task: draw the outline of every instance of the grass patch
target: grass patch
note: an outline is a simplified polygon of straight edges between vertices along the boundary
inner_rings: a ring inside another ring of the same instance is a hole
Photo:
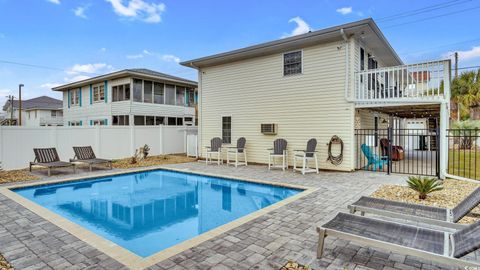
[[[476,150],[461,150],[455,149],[457,150],[450,150],[449,152],[448,173],[454,175],[474,179],[480,179],[480,151]]]
[[[143,167],[163,165],[170,164],[193,162],[198,159],[189,157],[182,155],[160,155],[158,156],[149,156],[145,159],[141,160],[134,164],[131,163],[131,158],[127,158],[113,161],[113,168],[125,169],[132,168]]]

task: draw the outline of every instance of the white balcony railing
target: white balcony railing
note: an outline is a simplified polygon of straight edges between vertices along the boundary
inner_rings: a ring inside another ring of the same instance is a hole
[[[55,117],[47,118],[41,117],[40,120],[40,125],[63,125],[63,117],[59,116],[61,117]]]
[[[355,73],[355,84],[353,96],[355,102],[415,102],[438,101],[450,98],[450,60],[443,60],[429,62],[398,66],[380,68],[362,71]]]

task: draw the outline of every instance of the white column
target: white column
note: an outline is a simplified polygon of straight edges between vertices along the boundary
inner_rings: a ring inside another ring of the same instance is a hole
[[[447,173],[448,159],[448,143],[447,132],[449,120],[449,102],[442,102],[440,109],[440,125],[439,129],[440,133],[439,137],[440,149],[440,159],[439,166],[440,166],[439,170],[441,179],[445,179],[446,171]]]

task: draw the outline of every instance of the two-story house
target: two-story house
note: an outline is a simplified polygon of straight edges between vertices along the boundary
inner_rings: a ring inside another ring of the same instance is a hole
[[[97,125],[168,125],[179,126],[195,124],[195,110],[197,82],[146,69],[126,69],[123,70],[56,87],[51,90],[63,92],[64,124],[68,126]]]
[[[405,65],[372,19],[366,19],[299,35],[183,62],[184,66],[195,68],[199,71],[199,146],[207,146],[213,137],[222,137],[224,145],[235,144],[238,138],[245,136],[248,160],[257,163],[268,163],[268,149],[272,148],[274,139],[282,138],[288,140],[288,160],[292,165],[294,149],[305,149],[307,140],[316,137],[319,164],[322,169],[349,171],[357,169],[379,169],[371,164],[388,164],[389,171],[396,172],[445,176],[448,152],[446,130],[448,126],[450,94],[450,59]],[[407,131],[408,119],[434,119],[433,124],[427,132]],[[394,149],[405,149],[405,154],[387,161],[388,140]],[[419,140],[433,146],[419,149],[407,140]],[[205,149],[201,148],[200,156],[205,157]]]
[[[63,112],[62,107],[63,101],[46,96],[42,96],[26,100],[22,100],[21,112],[20,111],[19,100],[14,100],[13,103],[9,100],[4,104],[3,109],[5,118],[1,121],[1,125],[20,125],[19,117],[21,113],[21,126],[63,126]]]

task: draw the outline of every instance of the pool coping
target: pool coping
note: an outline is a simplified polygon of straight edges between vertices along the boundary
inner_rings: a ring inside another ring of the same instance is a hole
[[[29,210],[102,252],[131,269],[144,269],[160,262],[211,239],[248,222],[310,194],[318,190],[318,188],[260,179],[238,177],[218,174],[214,174],[188,169],[167,167],[163,166],[155,166],[125,171],[115,172],[109,172],[86,176],[71,177],[62,179],[43,180],[32,182],[28,182],[9,184],[0,187],[0,193]],[[12,189],[47,185],[99,178],[132,173],[145,172],[156,170],[162,170],[171,171],[215,177],[247,182],[292,188],[303,190],[299,193],[239,218],[235,220],[170,247],[144,258],[81,226],[14,192]]]

